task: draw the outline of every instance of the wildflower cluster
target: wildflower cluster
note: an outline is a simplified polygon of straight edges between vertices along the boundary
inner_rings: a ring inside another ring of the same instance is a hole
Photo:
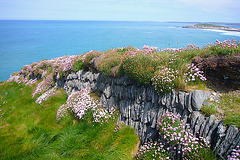
[[[77,55],[73,55],[75,56],[66,56],[60,57],[50,60],[43,60],[37,63],[35,62],[29,65],[25,65],[21,70],[21,71],[16,74],[16,73],[11,76],[8,81],[15,81],[18,83],[27,83],[27,85],[29,85],[33,83],[27,81],[31,81],[35,79],[43,79],[45,78],[52,73],[55,75],[60,74],[61,76],[65,76],[72,71],[74,62],[76,59],[81,60],[81,56]]]
[[[208,80],[207,79],[204,75],[204,72],[202,71],[197,67],[193,64],[189,64],[187,65],[188,71],[189,72],[185,73],[184,74],[186,81],[187,82],[196,81],[198,79],[204,81]]]
[[[228,160],[240,160],[240,146],[237,146],[235,150],[234,148],[231,153],[231,155],[228,155]]]
[[[48,68],[52,65],[52,61],[50,60],[43,60],[37,63],[35,62],[30,65],[26,65],[25,68],[26,66],[25,70],[24,68],[20,71],[21,73],[25,75],[28,76],[32,75],[36,77],[43,78],[46,76],[46,72],[45,72],[47,69]],[[26,74],[23,73],[26,72],[29,74],[24,73]]]
[[[151,80],[152,80],[152,84],[156,90],[160,93],[166,93],[170,92],[174,89],[175,85],[174,81],[178,74],[178,72],[173,69],[165,67],[161,67],[159,70],[154,73],[154,75]]]
[[[176,62],[176,61],[181,59],[178,54],[174,53],[171,55],[170,54],[169,64],[172,64]]]
[[[43,82],[41,82],[37,85],[36,89],[32,94],[33,98],[37,93],[40,93],[46,91],[50,88],[54,86],[54,77],[52,72],[51,74],[46,77],[46,78],[41,81]]]
[[[231,40],[233,41],[229,40],[225,40],[221,41],[217,40],[216,39],[215,46],[212,46],[208,47],[210,50],[211,54],[222,55],[232,55],[236,53],[239,53],[239,42],[238,44],[234,38]]]
[[[199,50],[199,47],[194,44],[188,44],[187,49],[188,50]]]
[[[78,55],[74,55],[72,56],[66,56],[53,59],[53,66],[54,72],[60,74],[60,76],[66,76],[72,71],[73,67],[74,61],[80,57]]]
[[[86,114],[88,110],[92,110],[91,111],[93,115],[93,122],[98,122],[102,124],[104,122],[108,122],[108,121],[111,116],[105,109],[100,106],[98,101],[92,98],[89,93],[91,92],[87,89],[83,89],[83,90],[73,93],[68,97],[67,102],[67,109],[72,111],[76,116],[78,119],[82,119],[85,114]]]
[[[36,100],[36,103],[41,103],[54,94],[54,89],[50,90],[48,89],[52,88],[55,84],[55,76],[58,75],[62,76],[66,76],[73,70],[74,66],[76,71],[78,69],[82,67],[78,64],[82,65],[82,56],[76,55],[72,56],[65,56],[57,58],[50,60],[43,60],[37,63],[35,62],[29,65],[25,65],[21,70],[20,72],[12,74],[7,82],[14,81],[18,83],[25,83],[25,85],[32,85],[36,83],[37,83],[38,79],[42,79],[42,81],[37,85],[36,90],[32,92],[33,97],[37,94],[42,92],[46,92],[40,97]],[[48,92],[45,91],[49,90]]]
[[[8,78],[7,82],[12,82],[13,81],[19,84],[22,83],[27,83],[28,81],[27,77],[25,77],[22,75],[11,75],[9,79]]]
[[[147,54],[153,52],[161,51],[156,47],[151,47],[147,45],[144,45],[142,49],[143,52]]]
[[[233,37],[232,41],[228,40],[223,40],[222,42],[218,40],[216,40],[215,44],[220,48],[232,48],[237,49],[238,47],[237,42]]]
[[[179,159],[177,158],[184,159],[200,159],[202,155],[203,157],[203,152],[201,152],[202,149],[206,149],[204,147],[204,139],[195,137],[188,131],[184,129],[183,123],[180,119],[180,115],[175,115],[170,112],[168,112],[162,116],[158,121],[157,124],[159,128],[159,135],[163,138],[162,140],[158,140],[158,142],[151,142],[151,141],[144,144],[139,151],[137,155],[138,159],[150,158],[153,159]]]
[[[64,104],[60,106],[57,112],[56,121],[57,122],[59,122],[61,119],[62,118],[66,116],[67,116],[68,111],[67,106],[67,104]]]
[[[30,85],[30,86],[36,83],[37,83],[37,79],[31,79],[24,85]]]
[[[37,99],[35,102],[39,104],[40,104],[48,99],[50,96],[54,95],[57,89],[55,86],[54,88],[50,89],[44,93],[39,97]]]
[[[163,138],[169,142],[175,144],[180,144],[180,142],[184,142],[186,135],[184,138],[184,134],[185,130],[184,130],[182,125],[182,121],[180,121],[180,115],[174,115],[173,113],[169,112],[168,112],[165,114],[158,120],[157,125],[160,126],[159,131],[162,136],[163,134]]]
[[[162,160],[171,159],[170,157],[170,153],[169,152],[170,148],[168,147],[166,148],[164,143],[160,142],[162,141],[158,141],[152,142],[154,141],[151,141],[144,143],[140,148],[136,156],[136,159],[158,159]]]
[[[187,49],[183,48],[165,48],[167,49],[162,49],[161,52],[175,53],[179,53],[184,51]]]

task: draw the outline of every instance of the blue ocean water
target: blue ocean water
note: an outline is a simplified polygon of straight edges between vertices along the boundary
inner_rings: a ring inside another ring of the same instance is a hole
[[[188,45],[189,44],[195,44],[200,47],[210,42],[214,43],[216,39],[222,41],[222,40],[235,38],[236,40],[240,40],[240,33],[234,32],[220,32],[207,30],[203,30],[179,28],[180,27],[192,24],[193,23],[177,23],[145,22],[127,22],[105,21],[0,21],[0,81],[7,80],[11,73],[19,71],[25,65],[45,59],[51,59],[59,56],[81,54],[93,50],[105,51],[113,48],[131,46],[141,48],[145,45],[154,46],[161,49],[168,48],[180,48]]]

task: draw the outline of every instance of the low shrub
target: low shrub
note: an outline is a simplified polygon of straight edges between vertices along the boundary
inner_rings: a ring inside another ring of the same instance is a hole
[[[155,59],[153,57],[155,56],[152,54],[147,54],[141,51],[129,51],[125,53],[122,60],[124,72],[131,78],[145,85],[147,85],[151,84],[151,78],[152,78],[155,71],[155,69],[158,65],[159,62]]]
[[[83,56],[83,63],[84,69],[89,70],[90,68],[90,62],[93,58],[98,57],[103,54],[103,52],[95,51],[91,51],[87,53]]]
[[[44,71],[48,69],[48,68],[52,66],[52,63],[48,60],[43,60],[33,65],[31,65],[32,69],[31,67],[30,71],[32,74],[33,75],[37,77],[42,75]]]
[[[159,68],[154,74],[153,78],[150,80],[152,80],[152,84],[154,87],[158,92],[158,93],[162,94],[171,92],[172,90],[176,88],[175,82],[174,81],[178,75],[178,72],[170,68],[163,66],[164,67],[159,67]]]
[[[137,51],[138,49],[134,47],[130,46],[129,46],[127,47],[126,47],[114,49],[112,50],[116,50],[114,51],[118,53],[118,54],[123,56],[126,52],[131,51]]]
[[[75,59],[73,65],[72,71],[74,72],[78,72],[79,70],[83,70],[84,69],[83,65],[83,61],[81,57],[79,57]]]
[[[110,76],[112,75],[113,77],[115,74],[116,73],[112,73],[112,69],[117,66],[120,66],[121,61],[122,57],[123,56],[115,52],[110,52],[108,53],[104,56],[104,58],[99,61],[98,61],[97,65],[97,69],[104,74]]]

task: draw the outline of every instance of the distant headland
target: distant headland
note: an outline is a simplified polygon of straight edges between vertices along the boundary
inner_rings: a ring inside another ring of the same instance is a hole
[[[219,25],[209,24],[205,23],[202,23],[198,24],[190,25],[182,27],[183,28],[188,28],[201,29],[205,29],[218,30],[227,31],[231,31],[240,32],[240,28],[227,27]]]

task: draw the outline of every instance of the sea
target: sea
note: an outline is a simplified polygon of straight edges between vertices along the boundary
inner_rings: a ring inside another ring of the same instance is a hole
[[[232,32],[208,30],[204,30],[185,28],[180,28],[187,25],[195,24],[197,23],[183,22],[148,22],[110,21],[47,21],[43,20],[39,21],[30,21],[0,20],[0,81],[6,80],[10,77],[11,73],[20,71],[23,66],[45,59],[50,59],[66,55],[71,55],[82,54],[91,50],[104,51],[114,48],[118,48],[130,46],[136,47],[140,49],[145,45],[157,47],[160,49],[171,48],[180,48],[185,47],[189,44],[194,44],[202,48],[206,44],[214,43],[217,40],[221,41],[235,38],[238,42],[240,39],[240,32]]]

